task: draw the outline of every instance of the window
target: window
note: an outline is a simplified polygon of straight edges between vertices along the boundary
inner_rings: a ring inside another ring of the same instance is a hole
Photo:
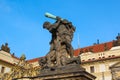
[[[90,73],[94,73],[95,69],[94,71],[94,66],[90,66]]]
[[[103,64],[98,65],[100,66],[100,72],[104,72],[106,69],[105,70],[105,65]]]
[[[4,73],[5,69],[6,68],[2,66],[1,71],[1,73]]]

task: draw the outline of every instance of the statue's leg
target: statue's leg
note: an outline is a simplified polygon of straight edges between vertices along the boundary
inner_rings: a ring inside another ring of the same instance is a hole
[[[60,52],[61,48],[61,40],[59,36],[57,36],[57,39],[55,43],[56,47],[56,52],[55,50],[56,56],[56,66],[61,66],[60,60],[61,54]]]
[[[51,52],[49,52],[46,57],[47,59],[47,66],[50,67],[51,65],[50,53]]]
[[[73,57],[74,51],[72,45],[68,43],[66,43],[66,48],[68,53],[71,58]]]
[[[70,56],[73,57],[74,53],[73,47],[70,45]]]
[[[66,34],[65,37],[65,41],[64,42],[66,46],[66,48],[70,57],[72,58],[73,56],[73,52],[74,54],[73,48],[71,44],[71,42],[72,40],[70,35]]]
[[[60,60],[61,55],[60,51],[56,51],[56,66],[61,66],[61,58]]]

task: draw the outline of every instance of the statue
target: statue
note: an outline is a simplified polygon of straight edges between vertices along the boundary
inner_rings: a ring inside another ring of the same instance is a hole
[[[45,13],[47,14],[45,16],[56,20],[56,22],[52,24],[51,23],[47,21],[43,24],[43,28],[48,30],[52,35],[52,38],[50,42],[50,50],[46,56],[40,59],[39,63],[42,68],[42,69],[47,68],[53,67],[64,66],[70,64],[77,63],[75,64],[80,64],[80,62],[79,58],[77,58],[73,57],[73,48],[71,44],[73,36],[74,30],[75,32],[75,28],[72,24],[72,23],[65,19],[63,19],[57,16],[55,16],[49,13]]]
[[[2,50],[6,52],[10,53],[10,48],[8,47],[8,43],[5,43],[5,45],[2,44],[1,49]]]
[[[115,38],[118,40],[113,40],[113,46],[120,46],[120,33],[117,34],[119,35]]]

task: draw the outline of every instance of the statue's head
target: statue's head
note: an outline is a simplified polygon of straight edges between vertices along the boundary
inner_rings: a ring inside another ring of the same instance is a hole
[[[49,24],[51,23],[47,21],[43,24],[43,28],[45,28],[49,30],[51,24]]]
[[[62,23],[66,24],[70,22],[69,21],[65,19],[64,20],[63,18]]]

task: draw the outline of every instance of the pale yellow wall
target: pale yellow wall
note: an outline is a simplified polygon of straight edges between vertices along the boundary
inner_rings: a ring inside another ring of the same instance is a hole
[[[11,71],[11,69],[13,66],[13,64],[18,62],[19,60],[15,58],[13,58],[11,54],[4,51],[0,51],[0,75],[3,74],[2,72],[1,74],[1,68],[4,67],[5,67],[4,73],[6,73]]]
[[[5,67],[5,72],[3,73],[7,73],[11,71],[11,68],[7,67]]]
[[[30,63],[35,67],[39,66],[38,60],[37,62],[36,62]]]
[[[104,76],[104,80],[112,80],[112,76],[111,71],[109,68],[111,66],[116,63],[120,61],[120,58],[117,58],[115,59],[106,60],[102,61],[104,60],[93,62],[92,61],[90,62],[85,63],[83,61],[81,65],[82,66],[86,69],[86,71],[90,73],[90,66],[94,66],[95,70],[95,72],[93,73],[91,73],[97,77],[96,80],[103,80],[103,76]],[[112,57],[112,55],[116,56],[120,56],[120,47],[113,47],[111,50],[97,53],[93,53],[89,52],[84,54],[84,52],[81,56],[80,54],[81,58],[81,60],[89,61],[87,60],[90,59],[95,58],[96,60],[100,58],[98,57],[103,57],[104,55],[105,58],[109,58],[107,57],[111,55]]]
[[[6,73],[10,71],[13,65],[11,64],[5,63],[7,62],[0,61],[0,74],[1,72],[2,67],[6,67],[4,69],[4,73]]]
[[[102,80],[103,73],[104,75],[105,80],[108,80],[109,77],[109,80],[113,79],[111,77],[111,72],[108,66],[106,66],[106,65],[110,65],[106,62],[90,62],[92,63],[88,63],[84,64],[84,63],[80,66],[83,66],[86,70],[86,71],[90,73],[90,66],[94,66],[95,72],[93,73],[91,73],[97,77],[96,80]],[[100,65],[103,64],[101,65],[105,64],[105,68],[104,70],[100,70]]]
[[[13,61],[12,56],[8,53],[4,51],[0,51],[0,59],[8,62],[13,63]]]

